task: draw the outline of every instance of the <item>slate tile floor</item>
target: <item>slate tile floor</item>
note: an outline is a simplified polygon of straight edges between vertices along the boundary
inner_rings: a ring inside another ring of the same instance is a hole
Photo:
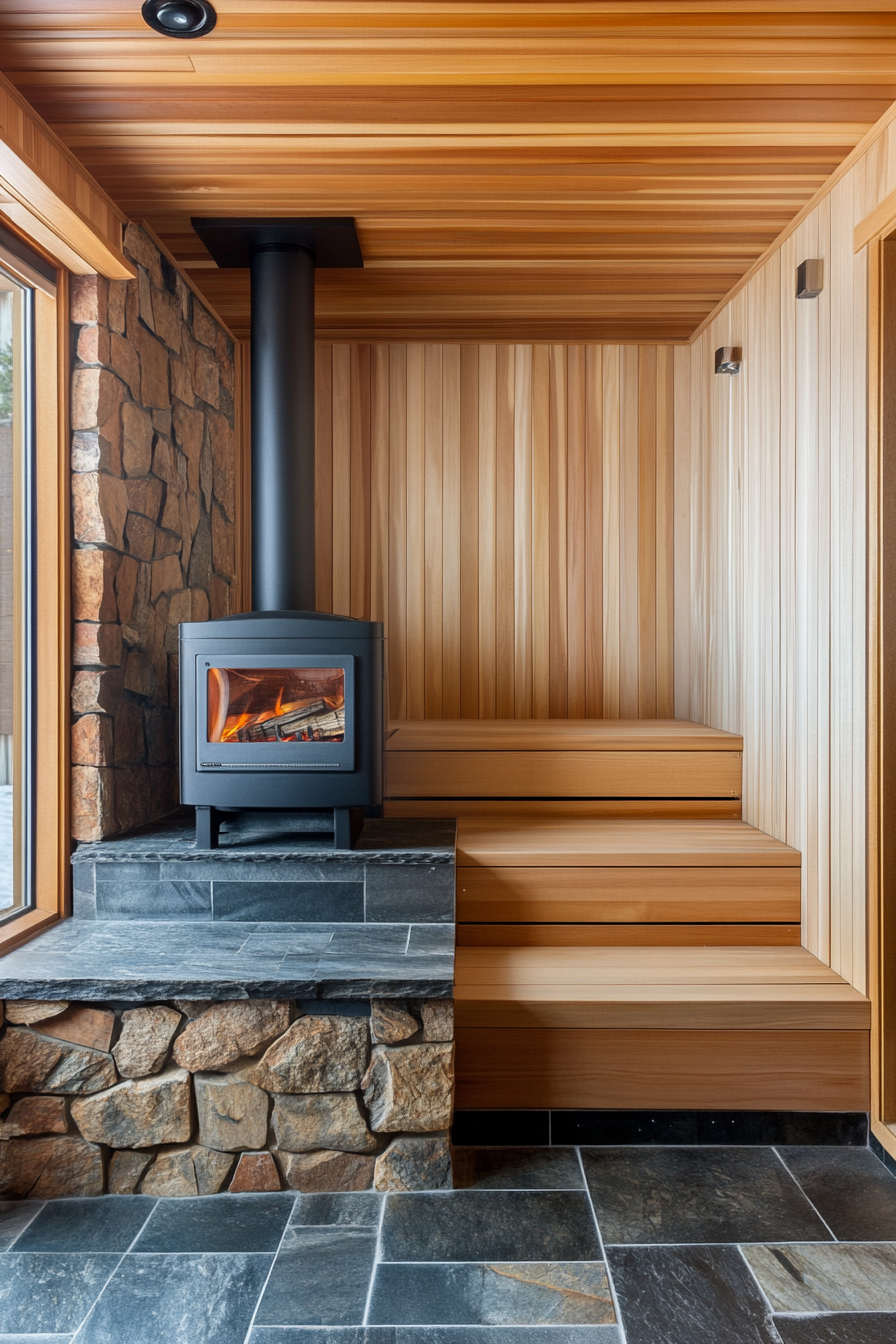
[[[0,1204],[0,1344],[340,1344],[806,1344],[894,1344],[896,1340],[896,1180],[867,1148],[652,1147],[456,1149],[456,1191],[430,1194],[230,1195],[173,1201],[137,1196]]]

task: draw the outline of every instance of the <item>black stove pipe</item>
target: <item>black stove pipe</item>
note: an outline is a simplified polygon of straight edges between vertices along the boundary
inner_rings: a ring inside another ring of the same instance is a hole
[[[314,302],[315,260],[311,250],[286,243],[261,243],[251,252],[252,580],[252,606],[255,611],[316,611],[315,574],[315,345]]]

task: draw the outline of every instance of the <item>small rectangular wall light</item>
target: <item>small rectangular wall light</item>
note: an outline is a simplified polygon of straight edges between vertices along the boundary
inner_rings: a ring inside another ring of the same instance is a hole
[[[715,353],[715,374],[723,374],[736,375],[740,373],[742,360],[742,351],[740,347],[719,347]]]
[[[822,292],[824,264],[821,258],[805,260],[798,265],[797,277],[796,298],[801,299],[814,299]]]

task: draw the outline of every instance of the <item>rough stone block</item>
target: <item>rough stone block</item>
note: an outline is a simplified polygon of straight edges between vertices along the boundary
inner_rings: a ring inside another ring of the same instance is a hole
[[[232,1193],[255,1192],[273,1192],[281,1189],[281,1180],[275,1163],[269,1151],[268,1152],[244,1153],[240,1158],[229,1188]]]
[[[181,358],[171,358],[170,363],[171,387],[172,397],[191,407],[195,404],[192,383],[188,366]]]
[[[124,701],[115,717],[114,752],[114,764],[119,765],[127,765],[143,761],[145,757],[145,744],[143,726],[143,710],[131,701]]]
[[[215,348],[219,329],[217,324],[202,304],[194,300],[193,309],[192,329],[194,337],[204,345]]]
[[[234,1157],[232,1153],[213,1150],[195,1144],[190,1150],[193,1162],[199,1194],[202,1195],[218,1193],[224,1185],[234,1164]]]
[[[139,400],[141,396],[141,375],[140,362],[133,344],[122,336],[112,332],[110,340],[110,363],[115,372],[127,386],[131,396]]]
[[[115,773],[115,813],[120,830],[128,830],[145,823],[150,819],[151,797],[149,775],[145,766],[133,765],[117,769]]]
[[[376,1136],[369,1130],[355,1093],[324,1093],[299,1096],[282,1094],[275,1097],[272,1122],[278,1148],[291,1152],[307,1152],[322,1149],[335,1149],[348,1152],[367,1153],[376,1151],[378,1144]]]
[[[63,1014],[35,1024],[35,1029],[46,1035],[103,1052],[108,1054],[115,1023],[115,1013],[105,1009],[98,1009],[82,1004],[73,1004]]]
[[[102,277],[95,275],[72,275],[70,279],[70,319],[74,324],[93,323],[106,323],[107,319],[108,288],[109,282]]]
[[[180,354],[182,342],[182,318],[178,301],[164,290],[154,290],[152,297],[152,303],[154,318],[154,330],[174,354]]]
[[[167,437],[157,433],[154,438],[152,471],[155,476],[170,486],[178,486],[178,475],[174,448]]]
[[[154,561],[152,565],[151,601],[155,602],[160,594],[176,592],[183,588],[183,577],[180,562],[176,555],[170,555],[162,559]]]
[[[363,1081],[364,1100],[370,1114],[372,1129],[379,1132],[427,1132],[447,1129],[451,1122],[453,1078],[453,1046],[445,1043],[399,1047],[377,1046],[373,1052],[369,1069]]]
[[[181,1069],[173,1069],[156,1077],[124,1082],[99,1095],[79,1099],[71,1104],[72,1117],[85,1139],[117,1148],[144,1148],[158,1144],[182,1143],[189,1140],[191,1127],[191,1094],[189,1073]]]
[[[387,1150],[376,1159],[374,1185],[376,1189],[384,1191],[450,1190],[452,1183],[451,1150],[449,1139],[446,1134],[422,1137],[402,1135],[394,1139]]]
[[[195,1000],[175,999],[173,1002],[176,1009],[191,1022],[200,1017],[215,1005],[213,1000]]]
[[[427,1000],[422,1003],[420,1009],[423,1025],[423,1041],[428,1043],[443,1042],[451,1042],[454,1038],[454,1006],[451,1000]]]
[[[73,523],[75,539],[82,543],[104,544],[118,550],[123,550],[124,528],[128,512],[125,482],[105,472],[90,472],[73,475],[72,480]]]
[[[119,616],[121,622],[124,626],[131,621],[136,595],[139,567],[137,560],[130,556],[124,556],[121,560],[115,584]]]
[[[195,1074],[194,1082],[200,1141],[206,1148],[228,1152],[260,1149],[266,1144],[269,1100],[266,1092],[252,1084],[231,1076],[214,1073]]]
[[[140,328],[130,336],[139,356],[141,369],[140,401],[144,407],[168,407],[170,398],[168,370],[168,355],[163,345],[146,329]]]
[[[75,666],[110,667],[120,667],[122,660],[122,634],[120,625],[109,623],[76,622],[74,628],[73,659]]]
[[[113,833],[117,828],[114,809],[114,784],[113,771],[109,768],[87,767],[74,767],[71,772],[72,802],[72,835],[77,840],[86,842],[98,840]]]
[[[114,1063],[110,1055],[90,1048],[44,1036],[35,1031],[22,1027],[9,1027],[0,1045],[0,1087],[11,1093],[84,1094],[95,1093],[114,1084],[116,1077]]]
[[[173,1151],[159,1152],[142,1181],[141,1192],[146,1195],[162,1197],[184,1197],[197,1196],[199,1192],[192,1155],[189,1150],[182,1149]]]
[[[111,766],[113,762],[113,736],[111,719],[104,715],[87,715],[76,720],[71,730],[72,763],[76,765]]]
[[[0,1195],[20,1196],[35,1199],[102,1195],[103,1191],[103,1166],[101,1149],[77,1137],[55,1136],[40,1138],[22,1138],[0,1143]]]
[[[278,1153],[284,1178],[289,1188],[307,1193],[320,1192],[343,1192],[371,1189],[374,1173],[374,1157],[335,1151],[321,1151],[307,1154]]]
[[[151,417],[146,411],[132,403],[124,403],[121,410],[123,435],[122,458],[124,469],[129,477],[142,477],[147,475],[151,469],[152,455],[153,430]]]
[[[124,1151],[116,1151],[111,1154],[108,1171],[108,1193],[125,1195],[135,1193],[142,1177],[153,1159],[152,1154],[144,1152]]]
[[[157,559],[170,555],[179,555],[182,550],[183,544],[180,536],[176,533],[157,528],[155,532],[153,556]]]
[[[141,513],[129,513],[126,520],[124,533],[129,553],[135,563],[139,561],[149,561],[153,558],[155,543],[155,526],[151,520]]]
[[[83,326],[78,334],[76,350],[76,359],[86,364],[109,365],[111,350],[109,333],[107,329],[95,324]]]
[[[13,1105],[0,1128],[0,1141],[28,1135],[65,1134],[67,1129],[66,1101],[61,1097],[32,1096],[22,1098]]]
[[[188,360],[193,388],[196,396],[213,407],[219,407],[220,394],[218,364],[214,352],[197,343],[191,343],[188,354]]]
[[[253,1054],[285,1031],[289,1025],[290,1007],[288,1001],[255,1000],[216,1003],[189,1024],[174,1043],[174,1057],[178,1064],[192,1071],[223,1071],[240,1056]]]
[[[109,282],[108,301],[108,325],[112,331],[123,332],[125,328],[126,299],[129,282],[124,280],[114,280]]]
[[[100,444],[98,432],[82,432],[73,433],[71,455],[71,467],[73,472],[91,472],[99,470],[111,470],[111,464],[108,454],[104,452],[104,445]]]
[[[11,1024],[24,1025],[29,1025],[55,1017],[64,1012],[69,1006],[69,1002],[65,1000],[52,1001],[34,1000],[7,1000],[6,1005],[6,1018]]]
[[[201,622],[209,619],[209,603],[207,594],[201,589],[192,589],[191,619],[195,622]]]
[[[250,1073],[250,1080],[274,1093],[315,1093],[352,1091],[360,1085],[368,1057],[368,1026],[365,1018],[309,1015],[299,1018],[286,1033],[267,1050],[262,1060]]]
[[[77,715],[99,713],[114,714],[121,702],[122,688],[122,672],[116,668],[103,671],[79,670],[74,674],[72,693],[72,710]]]
[[[176,761],[177,723],[177,713],[173,710],[161,707],[147,711],[146,715],[147,757],[150,765],[174,765]]]
[[[217,504],[213,504],[211,515],[212,553],[215,570],[225,578],[232,579],[234,575],[234,526],[228,523],[222,511]]]
[[[72,558],[72,613],[75,620],[102,622],[116,621],[118,614],[114,584],[121,559],[114,551],[93,549],[79,549],[74,551]]]
[[[153,1005],[127,1010],[122,1014],[122,1032],[112,1053],[121,1076],[125,1078],[138,1078],[159,1073],[164,1065],[173,1035],[182,1019],[181,1014],[163,1005]]]
[[[152,696],[155,684],[155,678],[153,665],[145,653],[137,649],[131,649],[128,654],[124,674],[124,687],[131,692],[146,697]]]
[[[408,1011],[406,1004],[388,1000],[373,1000],[371,1004],[371,1036],[374,1043],[391,1045],[400,1043],[414,1035],[420,1030],[420,1023],[414,1015]]]
[[[125,229],[123,248],[126,255],[140,266],[145,268],[154,285],[162,287],[162,274],[159,250],[140,226],[135,224],[128,224]],[[133,282],[129,283],[133,288]]]

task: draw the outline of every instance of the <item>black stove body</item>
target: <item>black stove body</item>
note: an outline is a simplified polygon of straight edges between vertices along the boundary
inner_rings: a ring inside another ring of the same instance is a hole
[[[181,624],[179,653],[181,801],[197,808],[197,846],[215,848],[222,810],[333,811],[334,845],[350,849],[363,817],[362,809],[381,804],[383,747],[383,625],[313,612],[253,612],[206,622]]]

